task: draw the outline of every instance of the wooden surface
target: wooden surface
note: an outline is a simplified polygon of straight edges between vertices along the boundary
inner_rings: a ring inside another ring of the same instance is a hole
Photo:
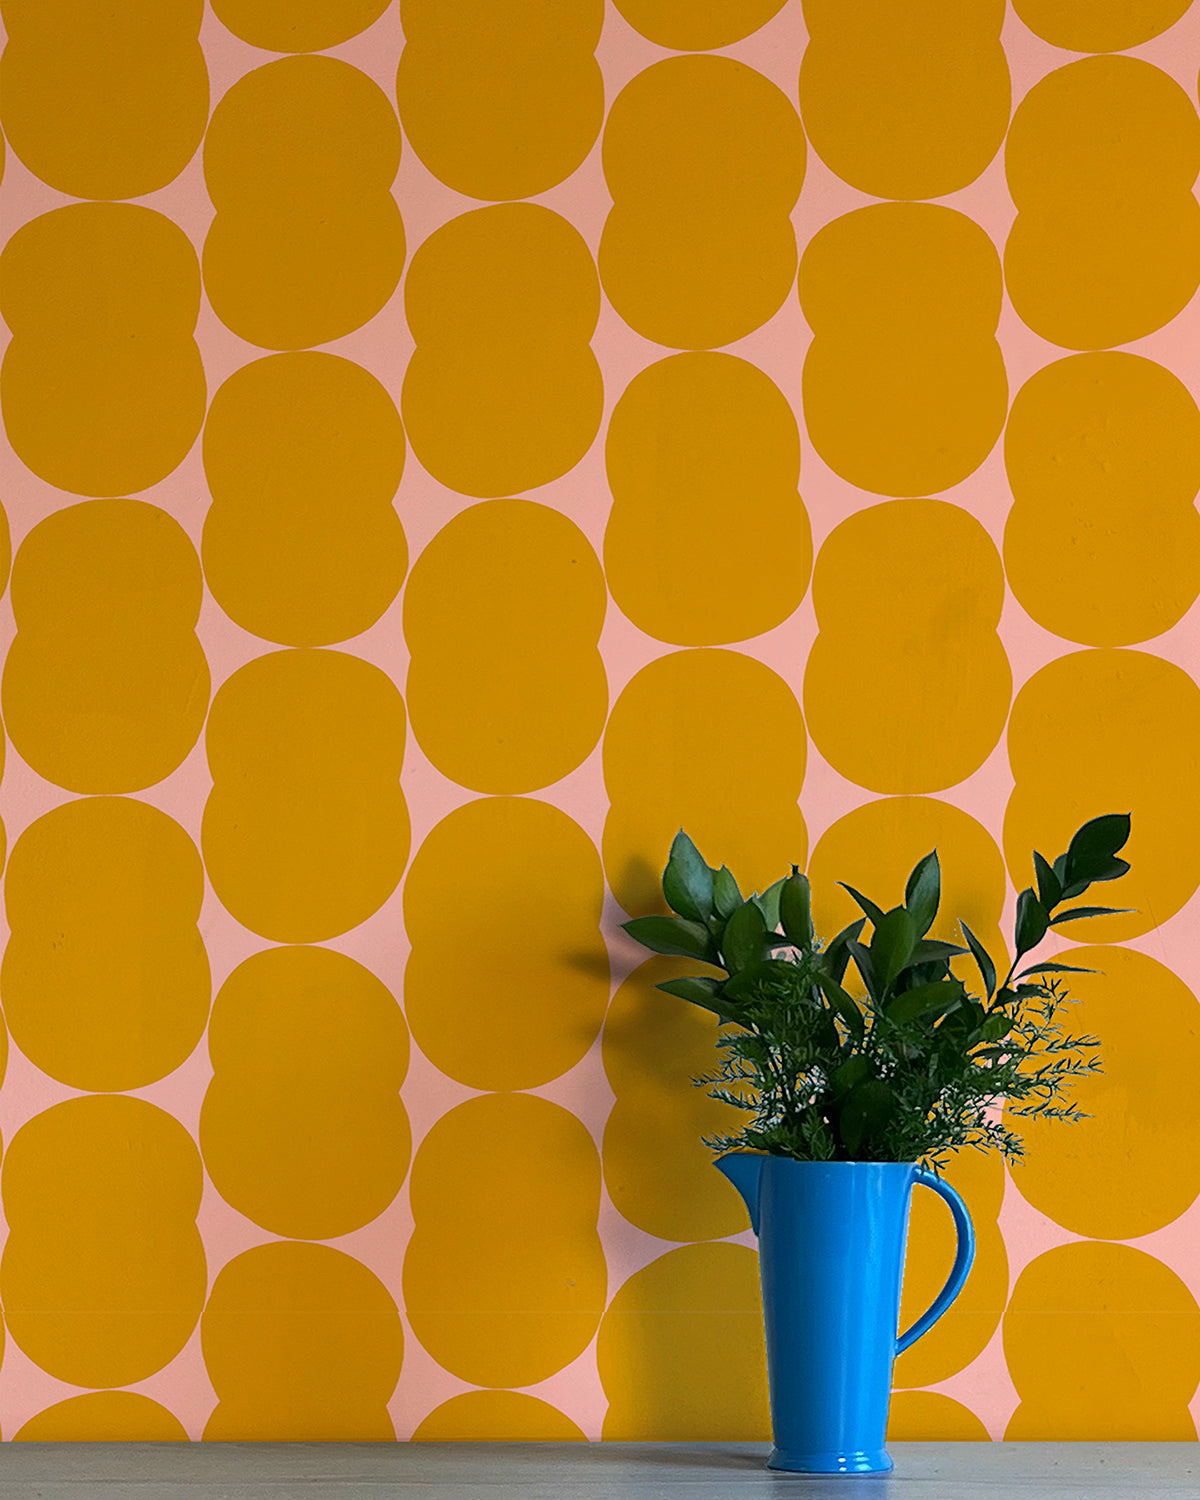
[[[781,1475],[766,1470],[764,1444],[43,1444],[5,1443],[0,1449],[0,1500],[248,1500],[324,1500],[324,1496],[358,1500],[607,1500],[719,1500],[786,1495],[811,1500],[1051,1500],[1166,1500],[1200,1496],[1200,1444],[976,1444],[898,1443],[891,1446],[897,1467],[890,1475],[822,1477]]]

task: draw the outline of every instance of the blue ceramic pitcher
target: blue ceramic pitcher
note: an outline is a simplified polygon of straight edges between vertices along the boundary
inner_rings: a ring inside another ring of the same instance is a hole
[[[804,1162],[782,1157],[735,1152],[721,1156],[715,1163],[742,1195],[758,1238],[774,1448],[768,1468],[811,1473],[867,1473],[892,1469],[885,1441],[893,1359],[931,1327],[959,1294],[974,1259],[974,1233],[962,1198],[938,1176],[909,1163]],[[911,1192],[915,1183],[930,1187],[949,1203],[957,1233],[957,1253],[948,1280],[927,1312],[898,1338],[897,1332]]]

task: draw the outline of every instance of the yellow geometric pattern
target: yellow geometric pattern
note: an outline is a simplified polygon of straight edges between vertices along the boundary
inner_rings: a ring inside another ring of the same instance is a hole
[[[1024,322],[1045,339],[1069,349],[1101,349],[1139,339],[1163,327],[1183,310],[1200,283],[1200,205],[1191,192],[1200,164],[1200,125],[1193,98],[1163,71],[1140,59],[1097,55],[1055,70],[1034,87],[1015,113],[1006,149],[1007,182],[1018,213],[1005,248],[1005,277],[1013,307]]]
[[[489,0],[462,0],[449,7],[436,0],[401,0],[401,15],[406,41],[395,78],[400,120],[415,152],[432,175],[459,194],[490,201],[524,199],[553,187],[576,171],[599,136],[604,112],[604,82],[594,54],[605,19],[604,0],[576,0],[569,7],[547,0],[497,6]]]
[[[1045,366],[1024,385],[1014,401],[1005,433],[1005,461],[1014,499],[1004,530],[1004,560],[1009,587],[1028,614],[1056,636],[1090,646],[1125,646],[1158,636],[1182,620],[1200,593],[1200,520],[1193,503],[1200,481],[1200,411],[1183,381],[1163,366],[1133,353],[1107,351],[1072,355]],[[1075,553],[1083,566],[1062,566]]]
[[[613,499],[605,532],[604,561],[609,592],[624,615],[654,639],[692,647],[751,639],[785,622],[802,603],[811,573],[812,541],[810,522],[797,488],[801,446],[795,417],[782,392],[757,366],[725,354],[701,352],[671,356],[644,369],[626,388],[609,421],[605,462]],[[731,492],[738,493],[738,526],[729,526]],[[776,540],[769,552],[761,543],[768,534]]]
[[[401,133],[387,95],[361,71],[331,57],[307,56],[280,59],[246,74],[223,97],[213,113],[204,144],[204,177],[216,215],[204,243],[203,270],[206,295],[217,317],[242,339],[267,349],[294,350],[328,342],[363,326],[385,306],[399,282],[405,258],[405,235],[399,208],[390,191],[401,157]]]
[[[596,271],[584,240],[568,221],[540,205],[510,203],[464,213],[431,235],[419,249],[405,283],[405,308],[409,328],[417,344],[403,383],[402,413],[416,456],[437,480],[461,494],[494,497],[544,485],[574,468],[596,437],[604,404],[600,367],[590,346],[601,303]]]
[[[479,1093],[440,1118],[423,1141],[413,1167],[410,1191],[415,1229],[405,1257],[403,1285],[407,1318],[420,1343],[447,1371],[479,1387],[523,1387],[543,1381],[576,1359],[595,1336],[605,1302],[606,1267],[596,1225],[600,1187],[600,1160],[593,1141],[581,1121],[568,1110],[529,1093]]]
[[[197,250],[176,222],[147,206],[122,203],[78,202],[39,215],[14,232],[0,255],[0,314],[13,337],[4,358],[3,395],[5,428],[15,456],[38,478],[72,495],[102,497],[143,491],[159,483],[183,461],[201,429],[205,412],[207,378],[194,336],[202,293]]]
[[[806,867],[825,936],[857,913],[840,880],[892,901],[917,858],[939,849],[946,901],[999,957],[1033,847],[1052,855],[1088,816],[1132,812],[1124,914],[1089,923],[1071,1026],[1098,1034],[1106,1071],[1079,1083],[1080,1124],[1029,1126],[1021,1165],[967,1153],[948,1168],[976,1223],[977,1263],[954,1309],[895,1363],[894,1439],[1195,1439],[1200,1365],[1197,1126],[1200,667],[1190,633],[1200,589],[1200,381],[1194,360],[1200,280],[1200,5],[1181,0],[506,0],[0,0],[0,716],[2,1198],[0,1429],[16,1441],[765,1440],[769,1431],[756,1254],[742,1203],[701,1145],[730,1115],[691,1084],[713,1065],[717,1019],[654,988],[696,966],[636,950],[620,921],[661,907],[661,865],[681,825],[749,891]],[[902,1322],[930,1303],[953,1256],[946,1207],[915,1192]]]
[[[881,203],[845,214],[820,230],[804,253],[799,276],[800,305],[814,336],[804,367],[803,406],[809,437],[820,456],[839,476],[865,491],[894,496],[920,495],[945,490],[970,476],[990,453],[1003,426],[1008,397],[1003,355],[995,336],[1001,306],[1002,278],[995,246],[976,222],[949,207],[925,203]]]
[[[769,79],[730,58],[696,54],[661,60],[637,75],[613,101],[603,140],[603,168],[614,206],[605,223],[598,264],[605,293],[617,314],[636,332],[657,343],[684,349],[706,349],[728,344],[751,333],[774,315],[786,298],[796,273],[796,242],[789,216],[800,192],[806,165],[805,140],[792,103]]]
[[[405,438],[399,415],[387,389],[361,365],[337,355],[308,351],[273,355],[239,367],[214,394],[204,431],[203,460],[211,503],[204,521],[202,558],[207,586],[227,616],[257,637],[289,646],[329,645],[363,633],[384,614],[402,585],[407,566],[407,544],[402,524],[393,504],[405,465]],[[281,557],[280,534],[289,542]]]
[[[923,0],[900,9],[883,5],[848,6],[837,0],[807,0],[804,10],[810,36],[800,71],[800,105],[810,142],[823,161],[847,184],[880,198],[899,200],[932,199],[972,184],[996,155],[1008,125],[1011,100],[1009,69],[999,40],[1006,8],[1003,0]]]
[[[96,797],[65,803],[27,827],[13,848],[6,876],[6,905],[10,934],[0,970],[6,1023],[22,1053],[49,1076],[74,1089],[111,1093],[144,1086],[170,1074],[186,1060],[204,1035],[211,1001],[210,962],[198,927],[205,880],[199,851],[183,829],[163,812],[134,798]]]
[[[199,1137],[209,1176],[224,1199],[255,1224],[290,1239],[334,1239],[370,1223],[394,1200],[410,1162],[411,1138],[407,1114],[398,1094],[410,1060],[406,1024],[391,994],[371,972],[344,955],[320,947],[292,946],[264,950],[247,959],[226,981],[214,1003],[208,1033],[213,1075],[200,1114]],[[299,1139],[307,1139],[307,1150],[293,1149]]]

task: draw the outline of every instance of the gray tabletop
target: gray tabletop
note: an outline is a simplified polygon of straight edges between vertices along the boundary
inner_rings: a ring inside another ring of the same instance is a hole
[[[768,1446],[760,1443],[422,1444],[0,1444],[0,1500],[253,1500],[324,1500],[324,1496],[358,1500],[417,1500],[661,1500],[724,1500],[731,1496],[794,1496],[809,1500],[1048,1500],[1052,1497],[1106,1500],[1158,1500],[1200,1497],[1200,1444],[938,1443],[890,1444],[896,1467],[889,1475],[821,1477],[776,1474],[764,1469]]]

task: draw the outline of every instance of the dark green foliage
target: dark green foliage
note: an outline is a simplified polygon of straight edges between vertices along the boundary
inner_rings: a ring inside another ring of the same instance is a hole
[[[662,887],[676,917],[641,917],[624,924],[632,936],[655,951],[703,959],[720,974],[667,980],[658,988],[715,1012],[722,1021],[719,1068],[695,1082],[752,1117],[741,1134],[708,1139],[713,1150],[752,1149],[803,1160],[922,1161],[935,1168],[952,1149],[997,1147],[1011,1161],[1022,1155],[1021,1138],[1004,1123],[996,1106],[1006,1103],[1009,1116],[1074,1120],[1084,1117],[1063,1099],[1072,1079],[1100,1070],[1096,1037],[1071,1035],[1062,1025],[1063,974],[1089,971],[1051,960],[1016,971],[1018,961],[1059,925],[1117,910],[1105,907],[1057,907],[1082,895],[1092,883],[1119,878],[1130,866],[1116,856],[1130,835],[1128,815],[1105,815],[1084,825],[1053,864],[1035,852],[1036,885],[1018,896],[1013,965],[999,984],[995,964],[966,924],[961,925],[966,948],[926,938],[940,904],[940,868],[935,850],[920,860],[907,881],[904,904],[887,911],[846,885],[864,915],[823,947],[813,932],[809,883],[797,867],[762,894],[743,899],[728,869],[711,870],[682,830],[673,843]],[[979,969],[986,998],[976,999],[950,969],[951,960],[968,952]],[[851,963],[865,992],[860,1000],[845,985]]]
[[[714,913],[714,873],[706,864],[691,841],[681,830],[673,843],[668,863],[663,876],[663,890],[671,908],[682,916],[702,923]]]

